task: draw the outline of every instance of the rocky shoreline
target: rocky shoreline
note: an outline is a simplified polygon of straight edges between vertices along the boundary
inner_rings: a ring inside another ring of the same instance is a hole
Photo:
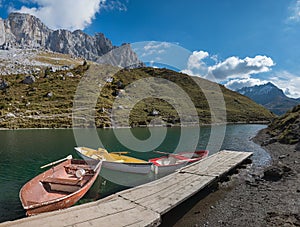
[[[229,181],[225,181],[219,184],[217,190],[209,194],[198,202],[184,215],[176,222],[174,226],[234,226],[300,226],[300,150],[296,151],[296,146],[283,144],[277,142],[265,145],[265,141],[271,139],[264,128],[253,140],[259,144],[264,144],[264,149],[270,153],[272,160],[269,166],[260,167],[254,164],[249,165],[244,169],[238,169],[239,173],[231,176]]]

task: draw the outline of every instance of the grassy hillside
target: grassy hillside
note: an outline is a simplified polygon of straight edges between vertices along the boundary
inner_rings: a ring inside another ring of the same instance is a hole
[[[278,141],[282,143],[289,144],[295,144],[299,142],[300,142],[300,104],[289,111],[285,114],[275,119],[270,125],[268,129],[268,133],[273,137],[273,140]]]
[[[152,78],[157,78],[166,79],[178,85],[190,98],[197,111],[200,123],[205,124],[211,123],[211,114],[218,116],[217,122],[222,122],[226,121],[225,116],[215,113],[218,111],[223,111],[216,102],[213,114],[210,112],[208,103],[206,100],[205,95],[212,97],[216,96],[218,92],[212,88],[216,85],[206,80],[199,78],[193,78],[202,85],[203,93],[193,79],[187,75],[179,73],[166,69],[139,68],[137,69],[124,69],[115,74],[112,82],[107,82],[107,77],[97,78],[92,81],[95,85],[105,85],[103,86],[95,108],[95,122],[97,127],[111,127],[110,114],[112,106],[117,95],[129,96],[125,105],[118,107],[120,113],[128,109],[131,103],[130,96],[138,95],[150,90],[154,93],[159,93],[162,97],[148,98],[142,100],[136,104],[130,113],[130,117],[129,122],[132,127],[150,124],[151,120],[159,118],[170,124],[180,124],[180,119],[178,113],[170,103],[166,101],[169,95],[174,93],[174,89],[167,83],[161,83],[161,86],[154,86],[150,84],[135,87],[134,90],[128,91],[126,86],[139,79]],[[8,83],[9,87],[0,91],[0,127],[5,128],[35,128],[48,127],[53,128],[62,127],[64,128],[72,126],[72,114],[73,100],[78,84],[82,80],[84,73],[94,73],[88,70],[89,65],[80,65],[71,70],[52,72],[46,70],[36,75],[36,81],[32,84],[26,84],[22,83],[26,75],[1,76],[0,78]],[[226,105],[227,118],[227,122],[237,122],[268,121],[274,117],[269,111],[244,96],[220,86],[223,93]],[[190,116],[190,111],[187,107],[183,113],[185,121],[194,122],[193,116]],[[90,127],[89,123],[86,119],[81,126]],[[182,99],[180,92],[173,100]],[[106,75],[105,71],[98,72],[94,72]],[[69,76],[71,72],[73,76]]]

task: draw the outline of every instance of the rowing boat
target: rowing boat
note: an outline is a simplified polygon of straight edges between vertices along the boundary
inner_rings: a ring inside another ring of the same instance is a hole
[[[129,153],[127,152],[113,152],[109,153],[106,149],[100,148],[97,150],[85,147],[75,147],[76,152],[85,160],[89,161],[92,160],[102,160],[102,169],[109,169],[122,172],[135,173],[142,174],[146,174],[150,172],[152,163],[143,160],[128,156],[123,155]]]
[[[83,197],[93,184],[99,174],[101,167],[101,162],[93,162],[93,165],[89,165],[83,160],[77,160],[72,158],[64,161],[57,165],[52,167],[29,181],[21,188],[19,195],[23,207],[26,211],[26,215],[29,216],[37,214],[66,208],[75,204],[79,199]]]
[[[161,178],[161,176],[169,174],[180,168],[184,167],[186,165],[200,160],[208,156],[209,151],[207,150],[197,150],[199,151],[189,152],[169,153],[165,152],[155,151],[157,153],[166,155],[157,158],[149,159],[149,162],[153,163],[154,167],[154,171],[156,175],[159,174]]]
[[[95,160],[102,160],[102,165],[100,175],[104,178],[116,184],[128,187],[133,187],[142,184],[146,183],[153,180],[152,163],[139,159],[125,155],[129,152],[108,152],[106,149],[100,148],[97,150],[85,147],[75,147],[76,153],[88,162]]]

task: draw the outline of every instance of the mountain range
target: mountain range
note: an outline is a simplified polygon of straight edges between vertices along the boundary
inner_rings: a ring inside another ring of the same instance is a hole
[[[238,90],[239,93],[248,97],[259,104],[263,105],[263,106],[271,111],[277,115],[281,115],[285,113],[292,108],[297,105],[300,104],[300,98],[296,99],[290,98],[285,95],[283,91],[276,86],[270,82],[269,83],[261,85],[256,85],[252,87],[245,87],[241,89]]]
[[[274,116],[270,111],[246,97],[228,89],[220,85],[226,106],[222,107],[217,103],[216,108],[212,110],[204,94],[210,94],[211,98],[219,95],[213,88],[218,85],[212,82],[198,77],[194,79],[188,75],[165,69],[145,68],[129,44],[125,44],[118,47],[113,45],[111,41],[101,33],[91,36],[80,30],[73,31],[63,30],[52,30],[42,23],[40,19],[27,14],[11,13],[6,20],[0,19],[0,114],[0,128],[41,128],[72,127],[72,109],[76,90],[82,79],[92,79],[91,75],[98,75],[95,79],[86,83],[96,85],[96,88],[91,90],[101,92],[95,107],[95,127],[112,127],[111,113],[116,96],[124,97],[127,103],[116,107],[121,114],[131,108],[132,98],[139,94],[143,94],[147,91],[152,91],[155,95],[162,91],[168,98],[174,90],[166,80],[179,86],[187,93],[195,107],[196,114],[188,111],[195,110],[189,107],[185,108],[181,117],[186,121],[182,122],[175,108],[162,98],[146,98],[136,104],[130,113],[129,122],[131,127],[151,125],[158,118],[170,125],[180,125],[185,122],[192,124],[196,122],[194,117],[198,117],[201,124],[211,124],[213,117],[217,116],[216,123],[233,122],[269,122]],[[138,86],[131,90],[125,88],[139,79],[143,81],[148,78],[155,78],[163,82],[160,88],[148,83]],[[107,72],[112,67],[107,65],[118,66],[125,68],[116,73],[113,77],[108,77]],[[90,115],[82,118],[78,127],[91,127]],[[177,94],[178,100],[182,100],[181,95]],[[121,122],[119,126],[122,127],[125,122]],[[201,84],[200,92],[197,84]],[[90,101],[90,97],[82,103]],[[82,58],[89,60],[84,62]],[[201,91],[202,87],[206,91]]]
[[[118,47],[113,45],[112,42],[101,33],[96,33],[93,37],[80,30],[73,31],[73,32],[61,29],[59,30],[53,30],[49,28],[39,19],[29,14],[15,13],[11,13],[7,19],[0,19],[0,47],[5,50],[12,48],[25,49],[33,49],[48,50],[59,53],[68,54],[75,57],[79,57],[96,62],[103,63],[124,67],[134,65],[143,65],[139,60],[137,56],[128,43]]]

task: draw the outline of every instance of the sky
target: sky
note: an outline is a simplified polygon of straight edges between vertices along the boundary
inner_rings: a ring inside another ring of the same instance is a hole
[[[288,97],[300,98],[300,0],[183,0],[61,0],[0,0],[0,18],[6,18],[9,13],[14,11],[28,13],[37,16],[49,27],[53,29],[83,30],[90,35],[100,32],[110,39],[115,46],[124,43],[131,43],[141,59],[160,63],[169,64],[182,72],[216,81],[233,90],[248,86],[258,85],[271,82],[283,90]],[[183,64],[176,64],[181,60]],[[173,58],[177,57],[177,63]],[[148,55],[141,50],[147,51]]]

